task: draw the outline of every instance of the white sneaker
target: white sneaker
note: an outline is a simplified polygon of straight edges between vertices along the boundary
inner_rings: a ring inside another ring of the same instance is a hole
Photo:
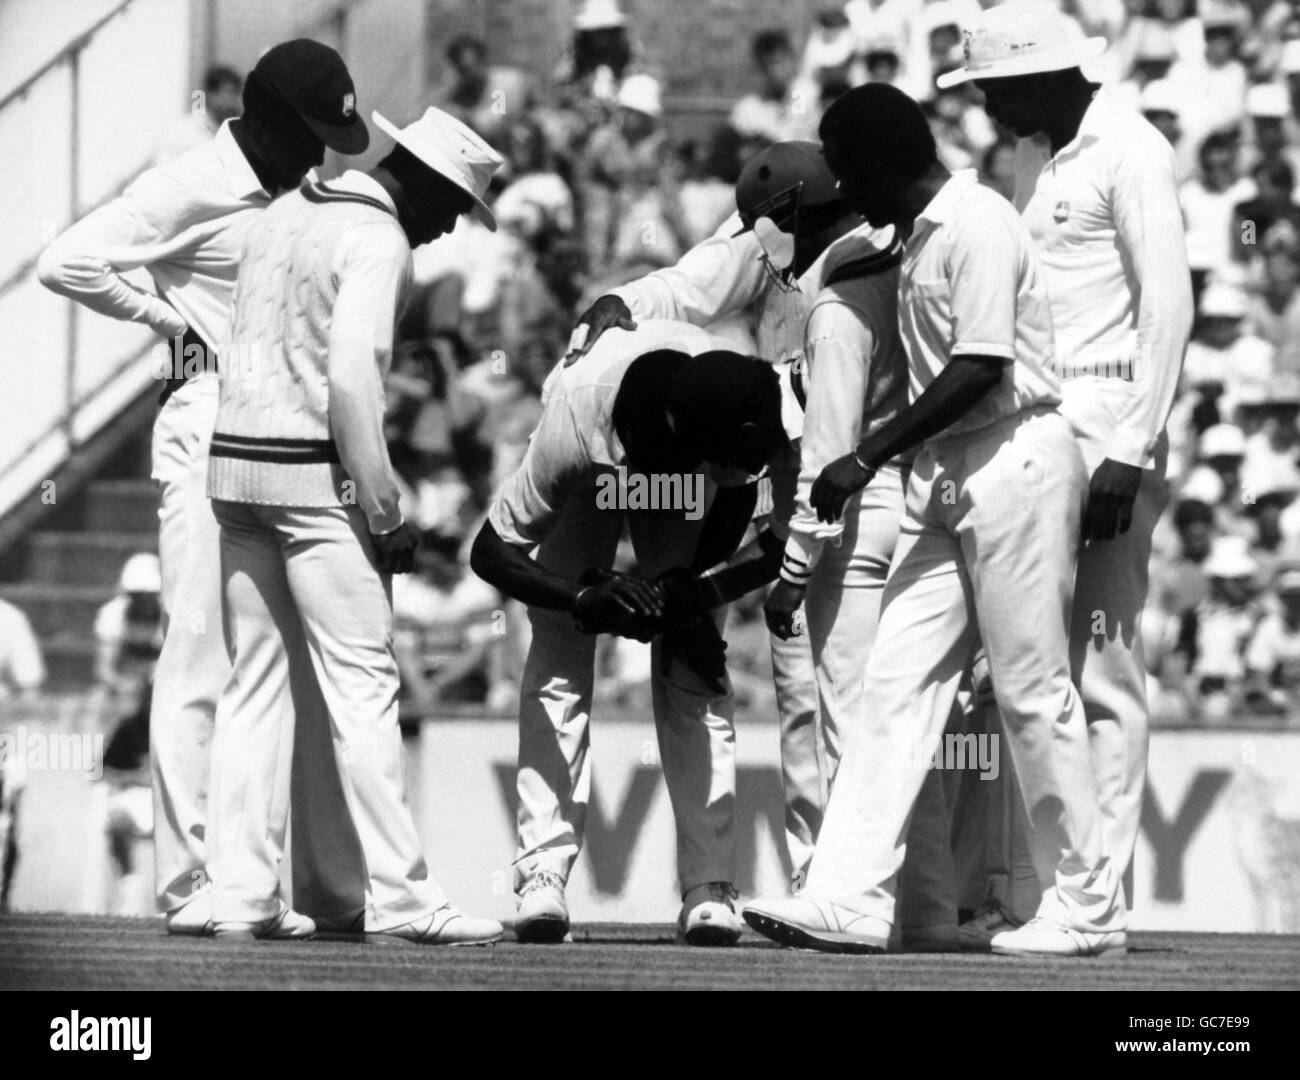
[[[278,913],[260,921],[224,921],[215,923],[213,933],[216,938],[228,941],[278,940],[303,940],[313,937],[316,931],[315,921],[292,910],[281,901]]]
[[[166,932],[171,935],[190,936],[209,936],[213,934],[214,924],[211,915],[211,891],[209,886],[191,895],[190,899],[182,906],[166,913],[164,917]]]
[[[366,933],[366,942],[374,944],[390,944],[408,942],[420,945],[488,945],[500,940],[504,932],[503,926],[496,920],[465,915],[449,903],[424,917],[386,931],[370,931]]]
[[[518,914],[514,928],[517,940],[525,944],[556,944],[564,941],[569,931],[569,915],[564,891],[566,882],[557,874],[551,870],[539,869],[529,876],[519,890]]]
[[[683,904],[678,921],[678,942],[693,946],[718,947],[736,945],[743,931],[743,925],[732,903],[739,895],[729,882],[712,882],[690,888],[683,897]]]
[[[863,915],[835,903],[801,897],[759,900],[746,905],[743,918],[750,926],[766,937],[788,947],[813,949],[827,952],[884,953],[888,944],[890,927],[881,920]]]
[[[985,953],[990,952],[992,939],[998,934],[1017,929],[1022,925],[1014,920],[1000,907],[994,906],[982,910],[960,925],[957,932],[958,943],[962,951]]]
[[[997,955],[1067,957],[1094,957],[1108,955],[1121,955],[1127,953],[1126,934],[1123,930],[1107,932],[1079,931],[1036,917],[1021,928],[1000,932],[991,939],[991,951]]]

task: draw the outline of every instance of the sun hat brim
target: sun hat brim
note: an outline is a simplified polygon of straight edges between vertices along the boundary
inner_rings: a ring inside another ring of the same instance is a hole
[[[1071,43],[1063,47],[1032,54],[1003,58],[977,68],[965,67],[937,76],[936,83],[939,89],[946,89],[969,81],[1002,78],[1044,73],[1077,67],[1098,57],[1107,49],[1107,40],[1101,37],[1094,37]]]

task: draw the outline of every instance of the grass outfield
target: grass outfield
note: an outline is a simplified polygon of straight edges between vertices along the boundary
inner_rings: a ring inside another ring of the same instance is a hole
[[[237,944],[167,937],[158,920],[26,914],[0,917],[0,989],[797,989],[1036,989],[1223,990],[1300,988],[1300,936],[1167,933],[1131,934],[1129,956],[1117,959],[1056,961],[964,955],[837,956],[781,949],[748,932],[738,948],[717,950],[676,946],[671,926],[588,923],[575,928],[573,945],[524,947],[510,941],[486,948],[389,947],[341,941]]]

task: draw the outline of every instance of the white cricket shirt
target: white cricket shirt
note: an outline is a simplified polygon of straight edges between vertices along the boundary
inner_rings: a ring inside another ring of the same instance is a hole
[[[234,138],[227,121],[209,141],[160,166],[143,172],[120,196],[73,224],[47,247],[38,261],[38,276],[45,286],[111,318],[139,323],[170,339],[182,334],[188,325],[211,347],[224,339],[243,247],[259,212],[272,202]],[[153,280],[157,295],[140,289],[120,275],[124,272],[144,266]]]
[[[613,405],[624,375],[634,359],[658,349],[671,349],[695,355],[721,347],[717,339],[703,330],[686,324],[664,320],[644,320],[634,332],[613,328],[604,333],[580,363],[567,367],[561,363],[551,372],[542,391],[543,411],[521,465],[497,493],[488,509],[488,521],[505,542],[530,548],[540,543],[552,528],[567,499],[586,490],[600,467],[613,468],[626,463],[626,452],[613,426]]]
[[[904,252],[899,300],[900,327],[908,358],[910,397],[914,402],[956,355],[986,355],[1006,360],[1003,379],[968,413],[935,437],[944,438],[977,430],[1029,408],[1060,404],[1059,382],[1048,365],[1053,340],[1052,321],[1045,284],[1029,234],[1009,202],[979,182],[974,169],[954,173],[917,218]]]

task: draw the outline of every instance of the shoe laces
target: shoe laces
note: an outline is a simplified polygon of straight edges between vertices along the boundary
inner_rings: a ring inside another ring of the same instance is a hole
[[[739,893],[730,882],[711,882],[707,884],[710,900],[723,904],[734,911],[733,901],[739,898]]]
[[[1004,923],[1014,928],[1018,926],[1016,922],[1008,917],[1004,911],[997,907],[992,907],[978,914],[974,921],[977,927],[984,930],[992,929],[1000,924]]]
[[[529,875],[520,892],[521,897],[542,888],[551,888],[563,893],[565,888],[565,882],[557,873],[544,869],[540,869]]]

